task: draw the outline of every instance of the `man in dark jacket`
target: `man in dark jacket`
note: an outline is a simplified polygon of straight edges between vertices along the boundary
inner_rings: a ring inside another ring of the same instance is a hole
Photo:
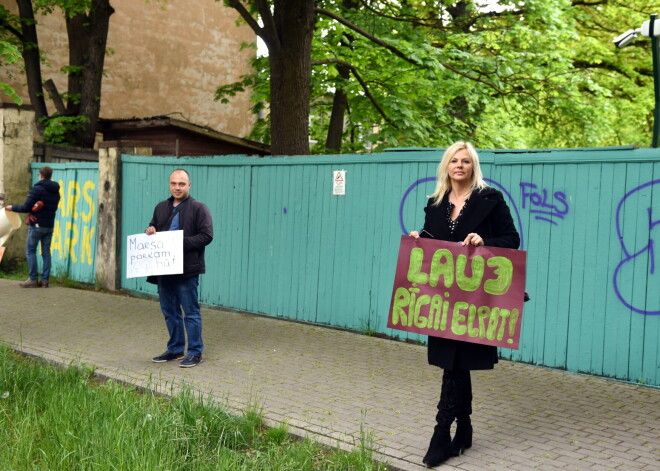
[[[29,270],[29,278],[25,281],[18,284],[22,287],[26,288],[35,287],[48,287],[51,264],[51,252],[50,248],[54,227],[55,215],[60,199],[60,187],[58,183],[51,180],[53,169],[47,166],[39,168],[39,180],[31,189],[23,205],[7,205],[4,210],[24,213],[28,213],[27,223],[28,227],[28,236],[26,252]],[[41,253],[43,262],[41,280],[39,281],[37,257],[36,253],[39,242],[41,245]]]
[[[183,358],[180,367],[193,367],[202,362],[202,353],[203,349],[201,315],[198,300],[198,283],[199,275],[205,273],[204,248],[213,240],[213,230],[211,214],[206,205],[190,197],[189,193],[191,185],[189,173],[182,169],[177,169],[171,173],[169,182],[171,197],[156,206],[151,222],[145,232],[150,235],[160,231],[183,230],[183,274],[148,277],[147,281],[158,284],[159,300],[169,334],[167,349],[164,353],[152,359],[153,362],[165,362]],[[184,358],[186,332],[188,339],[187,354]],[[182,307],[185,314],[185,319],[181,311]]]

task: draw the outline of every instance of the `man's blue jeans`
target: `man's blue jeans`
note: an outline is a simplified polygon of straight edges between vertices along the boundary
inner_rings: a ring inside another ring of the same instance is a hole
[[[186,332],[188,337],[188,355],[201,356],[203,350],[201,316],[198,300],[198,275],[185,278],[179,276],[158,276],[158,289],[161,308],[168,330],[170,338],[167,344],[167,351],[174,353],[185,353],[185,338]]]
[[[47,282],[49,279],[51,264],[51,249],[50,249],[53,232],[53,228],[46,228],[42,227],[28,226],[28,235],[26,252],[29,270],[29,278],[32,280],[38,280],[37,246],[41,243],[41,253],[43,261],[41,280]]]

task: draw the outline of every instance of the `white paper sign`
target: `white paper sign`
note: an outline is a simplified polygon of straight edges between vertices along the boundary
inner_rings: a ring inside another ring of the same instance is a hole
[[[339,170],[337,171],[333,171],[333,195],[345,195],[346,193],[345,183],[346,179],[346,170]]]
[[[154,275],[183,274],[183,230],[158,232],[152,235],[141,233],[127,236],[127,244],[126,277],[130,278]]]

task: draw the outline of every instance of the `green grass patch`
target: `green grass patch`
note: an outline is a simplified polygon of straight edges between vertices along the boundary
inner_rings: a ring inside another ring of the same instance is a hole
[[[26,260],[18,261],[18,259],[14,261],[4,262],[0,267],[0,278],[23,281],[29,278],[29,268]],[[59,286],[69,288],[91,290],[100,290],[93,284],[79,282],[71,279],[66,276],[52,276],[49,281],[50,286]]]
[[[0,278],[23,281],[27,279],[29,271],[27,263],[28,262],[24,260],[20,261],[17,260],[13,261],[5,261],[0,265]]]
[[[371,440],[363,437],[362,446],[350,453],[328,448],[308,440],[298,440],[289,436],[285,427],[265,428],[256,407],[240,416],[233,415],[211,398],[200,397],[187,387],[170,399],[129,387],[111,380],[103,382],[96,380],[91,369],[74,365],[64,369],[19,355],[0,342],[0,469],[17,471],[74,470],[280,470],[284,471],[301,470],[386,470],[387,466],[372,461]]]

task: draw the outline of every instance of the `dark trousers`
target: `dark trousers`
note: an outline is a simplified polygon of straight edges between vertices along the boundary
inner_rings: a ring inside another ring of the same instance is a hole
[[[198,301],[198,275],[185,278],[178,276],[159,276],[158,281],[158,289],[161,308],[168,330],[170,338],[167,344],[167,351],[174,353],[184,353],[187,333],[188,344],[187,355],[201,356],[203,350],[201,313]]]

